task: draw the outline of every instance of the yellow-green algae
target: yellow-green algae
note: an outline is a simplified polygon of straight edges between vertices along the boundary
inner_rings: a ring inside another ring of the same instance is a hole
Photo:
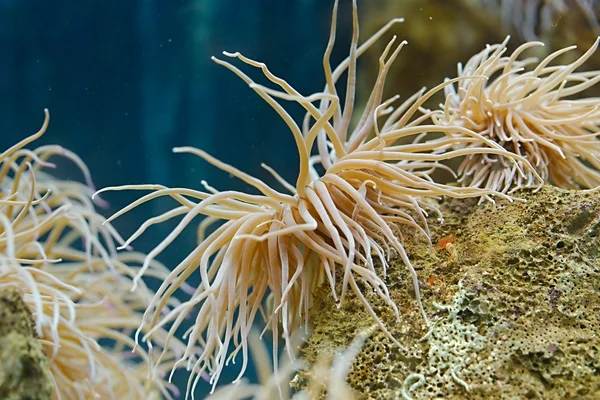
[[[381,331],[371,337],[356,360],[349,381],[362,398],[379,399],[561,399],[565,398],[600,399],[600,194],[545,187],[540,192],[520,191],[514,195],[527,201],[510,203],[503,200],[478,206],[475,201],[446,200],[441,204],[445,219],[444,223],[430,222],[432,247],[421,237],[408,230],[403,231],[406,247],[420,276],[423,299],[433,324],[430,330],[425,326],[411,293],[412,284],[401,261],[393,261],[388,272],[387,284],[400,309],[402,320],[398,322],[373,294],[368,298],[386,322],[392,334],[407,348],[397,348]],[[351,298],[338,310],[327,288],[317,294],[310,316],[313,332],[304,350],[304,358],[313,362],[319,353],[348,344],[359,329],[372,325],[373,321],[355,298]],[[307,377],[301,375],[294,381],[301,387]],[[437,245],[441,242],[454,242],[448,247]]]
[[[34,323],[30,312],[17,291],[12,289],[0,289],[0,398],[4,400],[52,400],[53,387],[47,359],[35,334]]]

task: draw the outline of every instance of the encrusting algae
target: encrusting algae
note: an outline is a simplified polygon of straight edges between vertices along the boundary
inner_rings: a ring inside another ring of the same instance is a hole
[[[36,335],[31,312],[24,303],[18,291],[6,288],[0,290],[0,392],[4,400],[51,400],[53,391],[52,378],[49,371],[47,358]]]
[[[374,306],[388,323],[393,334],[407,349],[402,351],[381,333],[373,334],[357,357],[349,378],[350,385],[365,398],[443,399],[596,399],[600,394],[600,296],[600,193],[558,189],[547,185],[541,191],[521,190],[514,194],[527,201],[477,205],[475,201],[447,199],[440,204],[446,223],[431,225],[431,236],[436,249],[430,250],[407,231],[404,236],[413,264],[423,278],[422,291],[425,307],[433,321],[432,327],[423,328],[418,310],[402,306],[412,301],[407,289],[411,284],[398,268],[390,268],[390,294],[401,310],[402,323],[392,325],[396,318],[371,295]],[[368,327],[369,319],[355,299],[350,299],[340,311],[328,291],[320,289],[310,314],[312,333],[303,350],[303,358],[310,363],[328,348],[343,346],[351,340],[354,332]],[[454,257],[437,243],[453,238]]]
[[[545,181],[559,186],[593,188],[598,184],[598,99],[565,100],[598,82],[600,72],[574,72],[597,48],[597,44],[571,65],[549,65],[555,54],[541,61],[517,58],[532,42],[504,57],[505,43],[489,46],[460,69],[458,77],[416,93],[397,105],[399,95],[383,100],[385,79],[406,42],[389,41],[380,57],[378,74],[365,105],[356,109],[357,61],[398,19],[394,19],[360,45],[356,1],[352,1],[353,31],[349,56],[334,68],[329,59],[336,39],[338,1],[334,2],[329,40],[323,57],[324,91],[304,96],[264,64],[237,53],[223,53],[230,61],[212,58],[247,83],[284,120],[295,140],[299,161],[296,182],[288,182],[266,164],[273,186],[195,148],[181,146],[173,151],[193,154],[253,187],[254,193],[220,190],[202,181],[203,190],[150,185],[108,187],[95,192],[86,166],[76,155],[58,146],[27,147],[47,130],[48,114],[41,130],[0,154],[0,288],[17,288],[32,316],[37,340],[46,355],[55,399],[115,398],[120,399],[170,398],[178,394],[169,377],[180,367],[190,372],[185,397],[193,396],[197,385],[207,379],[216,398],[337,398],[357,395],[421,398],[435,395],[490,396],[502,386],[519,396],[542,396],[556,378],[564,394],[588,395],[594,392],[595,349],[598,331],[588,311],[599,307],[595,283],[598,245],[594,236],[597,212],[595,191],[565,192],[542,186]],[[112,220],[144,203],[167,195],[177,206],[144,222],[126,241],[110,225]],[[205,217],[198,225],[198,246],[171,270],[155,260],[196,217]],[[106,220],[96,210],[102,192],[136,189],[149,192]],[[150,227],[179,217],[176,228],[146,256],[129,248]],[[86,184],[59,180],[50,175],[50,157],[59,155],[71,160],[82,170]],[[273,337],[273,365],[253,330],[260,313]],[[240,373],[231,385],[217,388],[222,370],[241,353]],[[262,382],[253,386],[242,379],[252,351]],[[298,360],[299,331],[315,326],[304,353],[310,364]],[[270,87],[256,83],[232,62],[262,71]],[[282,103],[296,103],[307,112],[301,121],[293,121]],[[552,341],[539,346],[532,338],[541,327],[554,329]],[[327,358],[314,357],[324,346],[345,347],[353,336],[351,347]],[[431,176],[440,169],[452,173],[459,182],[440,184]],[[442,92],[447,98],[440,108],[426,109],[427,100]],[[198,271],[202,279],[197,288],[188,286],[186,279]],[[465,160],[456,172],[445,163],[450,160]],[[562,335],[580,337],[577,350]],[[563,372],[576,363],[581,366],[576,376]],[[156,293],[148,288],[148,278],[161,284]],[[283,363],[277,357],[281,337],[284,341]],[[189,331],[181,332],[185,318],[194,321]],[[544,369],[547,358],[553,362],[551,371]],[[345,379],[356,356],[355,370]],[[293,373],[303,371],[287,386]],[[562,196],[559,204],[547,199]],[[570,356],[558,360],[559,351]]]

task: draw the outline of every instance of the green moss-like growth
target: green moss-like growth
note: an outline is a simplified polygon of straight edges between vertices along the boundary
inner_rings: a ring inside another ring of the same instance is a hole
[[[10,289],[1,289],[0,294],[0,397],[5,400],[52,400],[53,388],[47,359],[36,337],[31,314],[17,291]]]
[[[381,331],[372,336],[355,362],[350,382],[365,398],[524,399],[600,398],[600,193],[587,193],[546,187],[537,193],[522,191],[515,195],[527,201],[478,205],[472,201],[450,200],[442,204],[445,223],[430,222],[433,244],[430,249],[424,238],[405,230],[406,247],[421,280],[423,298],[432,323],[430,328],[425,326],[416,306],[405,266],[399,261],[392,262],[388,275],[388,286],[400,310],[401,322],[372,295],[369,300],[385,319],[391,332],[406,349],[397,348]],[[304,351],[305,357],[310,361],[327,348],[347,345],[358,329],[372,325],[373,321],[355,299],[349,298],[341,310],[337,309],[327,289],[322,290],[311,310],[313,333]]]

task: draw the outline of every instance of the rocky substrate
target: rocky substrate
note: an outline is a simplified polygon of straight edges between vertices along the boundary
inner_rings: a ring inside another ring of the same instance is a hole
[[[443,200],[444,222],[430,220],[432,244],[407,228],[403,232],[405,246],[420,278],[422,296],[431,324],[427,326],[417,307],[406,267],[400,260],[393,260],[388,271],[387,284],[400,311],[400,320],[373,293],[365,293],[394,336],[405,348],[394,345],[380,330],[368,340],[355,362],[349,381],[362,397],[372,399],[599,399],[600,392],[600,192],[569,191],[546,187],[538,192],[520,191],[514,195],[526,201],[486,203],[478,206],[476,201]],[[325,286],[315,297],[310,316],[313,330],[304,350],[304,356],[309,362],[328,349],[346,346],[358,331],[372,325],[373,321],[355,297],[347,298],[340,310]],[[300,386],[308,379],[301,374],[293,381]]]
[[[0,398],[4,400],[51,400],[53,396],[52,378],[50,373],[47,359],[36,336],[32,316],[29,310],[23,301],[20,292],[10,288],[0,289]]]

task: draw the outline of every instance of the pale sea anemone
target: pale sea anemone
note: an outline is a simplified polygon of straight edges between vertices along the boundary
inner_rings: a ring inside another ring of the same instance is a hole
[[[459,63],[458,76],[462,79],[454,86],[446,86],[446,100],[434,120],[442,126],[459,125],[496,142],[509,151],[522,156],[535,168],[524,174],[516,167],[520,164],[506,158],[488,154],[469,154],[458,168],[459,181],[466,186],[486,188],[506,192],[537,184],[536,171],[544,180],[562,188],[592,188],[600,185],[600,116],[600,98],[575,98],[600,81],[600,71],[577,71],[596,51],[600,39],[578,59],[567,65],[551,65],[556,58],[574,48],[569,47],[556,51],[540,61],[535,58],[519,58],[527,49],[544,44],[537,42],[531,42],[521,45],[511,55],[507,54],[508,37],[503,43],[490,46],[471,58],[464,66]],[[467,144],[454,147],[466,149],[477,144]],[[456,136],[463,135],[457,131]]]
[[[91,197],[94,191],[88,169],[78,156],[59,146],[43,146],[30,151],[26,147],[45,133],[49,121],[48,110],[42,129],[0,154],[0,288],[10,287],[18,289],[32,314],[38,338],[48,358],[56,399],[124,398],[143,399],[158,395],[170,398],[175,388],[164,381],[165,375],[183,350],[179,341],[171,340],[167,362],[150,371],[151,355],[141,347],[132,355],[135,344],[131,334],[141,323],[141,316],[153,294],[145,286],[131,294],[132,278],[140,267],[133,266],[144,257],[138,253],[117,254],[116,246],[124,241],[96,210]],[[57,154],[76,163],[88,184],[57,179],[45,171],[55,166],[47,160]],[[163,280],[167,275],[164,266],[153,262],[149,275]],[[159,331],[156,344],[162,344]]]
[[[168,326],[168,338],[175,338],[186,317],[193,316],[193,325],[185,334],[187,349],[180,361],[191,372],[187,390],[192,396],[202,374],[208,370],[214,390],[224,367],[241,351],[242,363],[237,381],[241,378],[248,364],[248,336],[257,314],[262,313],[273,333],[273,348],[277,349],[280,335],[285,339],[288,353],[292,359],[291,337],[301,324],[308,325],[307,316],[314,288],[326,282],[340,307],[349,289],[354,293],[386,334],[400,347],[363,294],[364,290],[373,291],[399,316],[399,310],[390,297],[385,281],[391,251],[398,253],[408,267],[417,302],[427,324],[427,316],[420,297],[418,277],[403,246],[399,225],[408,227],[428,240],[427,211],[436,212],[437,206],[426,198],[444,195],[463,198],[499,194],[492,190],[442,185],[433,181],[428,174],[442,166],[441,161],[474,153],[502,155],[521,162],[517,169],[530,167],[524,158],[508,152],[495,142],[460,126],[441,126],[427,122],[434,113],[418,114],[423,102],[452,82],[442,84],[426,93],[422,90],[395,109],[391,106],[398,96],[382,102],[382,94],[386,75],[404,43],[390,42],[381,57],[379,74],[361,116],[352,124],[358,59],[398,19],[392,21],[359,47],[356,1],[353,2],[353,33],[349,56],[334,69],[330,63],[330,55],[335,42],[338,1],[334,5],[330,38],[324,56],[325,90],[305,97],[284,80],[276,76],[263,64],[237,53],[223,54],[259,69],[277,89],[260,85],[231,63],[215,58],[215,62],[228,68],[243,80],[276,111],[288,126],[295,140],[299,157],[299,172],[295,183],[287,183],[273,168],[263,165],[284,191],[278,190],[199,149],[187,147],[175,148],[174,152],[194,154],[253,187],[260,194],[250,194],[237,191],[219,191],[203,181],[204,191],[155,185],[130,185],[106,188],[101,190],[141,190],[150,192],[109,218],[108,222],[144,203],[167,195],[178,203],[177,207],[147,220],[121,247],[127,246],[152,226],[179,217],[183,217],[170,234],[150,252],[134,282],[139,283],[151,262],[172,243],[197,216],[205,216],[199,227],[199,244],[165,279],[143,317],[141,341],[152,343],[157,333]],[[167,308],[168,302],[196,270],[202,280],[190,298],[175,308]],[[296,123],[277,99],[297,103],[307,111],[302,123]],[[398,145],[398,139],[423,135],[432,132],[444,134],[444,139],[416,144]],[[347,76],[344,101],[338,97],[336,85],[344,72]],[[471,142],[471,148],[438,154],[434,150]],[[266,314],[263,301],[268,293],[272,301]],[[450,134],[457,131],[464,135],[459,138]],[[379,119],[385,116],[386,120],[380,127]]]

